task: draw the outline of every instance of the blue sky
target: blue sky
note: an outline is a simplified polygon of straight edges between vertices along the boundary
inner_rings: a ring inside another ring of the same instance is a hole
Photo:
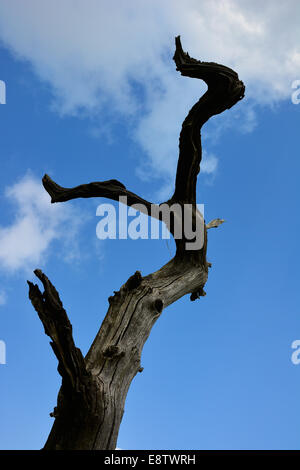
[[[161,2],[118,4],[118,9],[103,2],[45,2],[27,1],[25,7],[12,0],[0,2],[0,77],[7,85],[6,105],[0,105],[1,139],[0,206],[0,339],[6,343],[6,364],[0,364],[0,449],[41,449],[53,424],[49,414],[55,405],[60,382],[55,358],[41,324],[28,299],[26,279],[34,279],[33,269],[42,268],[58,289],[74,329],[75,342],[85,355],[108,308],[107,298],[138,269],[145,275],[161,267],[175,253],[173,240],[99,240],[96,236],[96,205],[107,200],[79,200],[52,206],[40,182],[44,172],[66,187],[87,182],[115,178],[146,199],[159,202],[170,196],[176,164],[179,130],[186,113],[205,88],[200,82],[179,76],[172,60],[175,36],[181,33],[183,48],[196,58],[224,63],[235,68],[246,85],[246,98],[232,109],[216,117],[203,128],[204,161],[198,184],[198,203],[204,203],[206,221],[219,217],[227,220],[220,228],[209,231],[207,258],[212,264],[206,288],[207,296],[194,303],[185,297],[166,309],[154,327],[142,354],[143,373],[135,378],[129,391],[117,446],[126,449],[300,449],[300,367],[291,362],[293,340],[300,339],[299,286],[299,106],[291,103],[292,82],[300,78],[300,38],[296,20],[299,3],[289,0],[275,10],[273,1],[255,8],[256,2],[186,2],[184,11],[181,2]]]

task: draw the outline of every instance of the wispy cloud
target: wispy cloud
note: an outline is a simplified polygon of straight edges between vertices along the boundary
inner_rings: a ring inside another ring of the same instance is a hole
[[[203,154],[203,157],[201,165],[201,171],[202,173],[211,174],[215,172],[217,168],[218,164],[218,160],[216,156],[213,154],[207,154],[205,151]]]
[[[298,0],[288,0],[274,5],[274,0],[222,0],[190,0],[183,2],[179,0],[152,0],[148,2],[138,0],[106,2],[96,0],[74,1],[70,0],[45,2],[36,0],[0,2],[0,37],[17,57],[29,61],[37,75],[52,86],[54,108],[61,113],[82,113],[99,117],[99,129],[102,125],[99,112],[129,118],[133,124],[132,136],[141,146],[147,158],[142,161],[142,167],[151,170],[153,176],[160,176],[169,181],[174,175],[178,153],[178,137],[181,123],[190,106],[198,99],[204,88],[200,82],[181,77],[176,73],[172,59],[175,35],[181,34],[184,48],[199,59],[223,63],[234,68],[246,84],[247,107],[240,103],[224,119],[218,128],[223,129],[238,121],[240,130],[247,133],[255,127],[257,105],[272,105],[290,97],[290,82],[299,77],[300,55],[300,31],[299,24],[300,4]]]
[[[0,293],[0,306],[2,306],[6,304],[7,300],[7,296],[5,291],[3,290],[1,290]]]
[[[10,272],[18,270],[29,270],[45,264],[49,250],[55,240],[60,240],[64,258],[73,260],[78,254],[77,238],[80,226],[84,219],[83,215],[78,213],[71,205],[51,205],[49,196],[45,191],[40,182],[28,173],[20,180],[5,190],[5,197],[15,208],[14,220],[8,225],[0,227],[0,267]]]

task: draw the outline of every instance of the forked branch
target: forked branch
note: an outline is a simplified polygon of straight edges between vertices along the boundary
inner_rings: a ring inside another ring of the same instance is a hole
[[[43,294],[36,285],[29,282],[29,297],[43,324],[59,363],[58,369],[63,379],[54,416],[55,421],[45,447],[47,449],[115,449],[120,424],[122,419],[127,391],[134,376],[141,371],[141,352],[154,324],[166,307],[188,293],[192,301],[206,295],[204,289],[211,264],[206,262],[207,229],[219,226],[224,220],[215,219],[204,227],[204,245],[198,250],[187,249],[184,237],[176,240],[177,249],[175,257],[157,271],[143,278],[138,270],[116,293],[108,298],[109,309],[95,338],[85,358],[74,344],[71,325],[56,290],[47,277],[39,269],[34,272],[44,286]],[[195,60],[182,50],[181,43],[178,35],[174,60],[181,75],[204,80],[208,86],[207,91],[192,108],[183,123],[179,141],[179,155],[174,194],[167,204],[190,205],[193,223],[201,218],[196,203],[196,185],[202,156],[200,132],[202,125],[212,116],[228,109],[244,96],[244,86],[234,71],[222,65]],[[87,183],[71,188],[61,187],[45,174],[43,184],[53,203],[66,201],[77,198],[103,197],[118,201],[122,196],[126,196],[126,205],[144,207],[146,213],[162,220],[159,212],[152,213],[152,203],[131,192],[117,180]],[[170,232],[174,232],[170,222]]]
[[[64,384],[72,389],[76,389],[78,385],[78,379],[86,374],[85,362],[81,351],[75,347],[72,334],[72,326],[64,309],[58,293],[47,277],[42,271],[37,269],[34,273],[42,283],[44,288],[44,293],[42,294],[38,286],[28,281],[29,289],[29,297],[39,317],[43,324],[46,333],[52,340],[50,344],[58,360],[58,370],[64,381]]]
[[[194,226],[198,212],[196,204],[196,194],[197,176],[200,170],[202,155],[201,139],[200,132],[203,125],[210,117],[230,108],[238,101],[243,98],[245,89],[244,84],[240,81],[236,72],[229,68],[212,62],[202,62],[190,57],[188,53],[184,52],[181,45],[180,36],[175,38],[176,50],[173,58],[176,64],[176,68],[184,76],[201,79],[208,85],[207,91],[191,109],[183,123],[179,141],[179,154],[174,193],[171,199],[163,203],[168,205],[177,204],[182,205],[191,204],[193,208],[192,214]],[[62,202],[77,198],[103,197],[118,201],[122,195],[127,197],[126,202],[128,206],[139,204],[143,211],[147,214],[162,220],[160,212],[150,210],[153,204],[137,195],[127,190],[123,184],[116,180],[84,184],[71,188],[63,188],[56,183],[46,174],[43,179],[43,185],[51,197],[51,203]],[[177,255],[182,258],[186,250],[186,241],[184,237],[175,241],[177,246]],[[199,260],[205,260],[206,243],[199,253],[188,253]],[[204,235],[203,239],[206,240],[206,228],[217,226],[210,223],[207,227],[203,226]],[[181,220],[183,234],[185,233],[184,220]],[[174,235],[174,226],[170,225],[169,230]]]

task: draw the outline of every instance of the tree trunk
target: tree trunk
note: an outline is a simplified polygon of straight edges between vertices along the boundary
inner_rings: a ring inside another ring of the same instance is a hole
[[[145,277],[138,271],[109,299],[109,309],[85,359],[74,343],[71,325],[56,290],[47,277],[39,269],[34,272],[44,286],[43,295],[36,284],[29,283],[29,297],[45,328],[45,332],[51,339],[51,345],[59,363],[58,370],[62,377],[62,384],[58,395],[57,406],[52,414],[55,420],[44,449],[86,449],[115,449],[127,393],[131,382],[137,373],[142,371],[140,360],[143,347],[154,324],[165,308],[186,294],[193,300],[205,295],[203,288],[207,280],[209,265],[206,261],[207,239],[207,229],[218,226],[223,220],[216,219],[203,227],[203,244],[196,250],[186,248],[187,238],[175,239],[177,248],[175,257],[159,270]],[[200,169],[201,153],[200,129],[209,118],[233,106],[244,95],[244,86],[234,71],[221,65],[196,61],[183,52],[179,36],[176,40],[175,64],[182,75],[204,79],[209,89],[190,111],[182,126],[179,145],[179,157],[174,194],[170,200],[165,202],[169,207],[175,203],[180,205],[191,204],[194,225],[199,214],[196,204],[196,181]],[[151,204],[128,190],[123,184],[115,180],[91,183],[73,188],[62,188],[45,175],[43,183],[54,203],[81,197],[106,197],[116,200],[121,196],[127,196],[127,205],[142,204],[148,210]],[[174,236],[176,223],[175,217],[168,226]],[[181,218],[180,223],[184,229],[184,222]],[[160,213],[157,218],[163,219]]]

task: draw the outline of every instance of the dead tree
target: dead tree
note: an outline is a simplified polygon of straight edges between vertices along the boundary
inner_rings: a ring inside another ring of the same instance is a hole
[[[186,294],[193,300],[205,295],[204,289],[210,265],[206,260],[207,240],[207,229],[218,225],[223,221],[216,219],[204,227],[204,243],[200,250],[187,250],[185,237],[176,239],[176,255],[158,271],[143,277],[138,270],[109,300],[109,308],[101,326],[86,356],[75,346],[72,335],[72,327],[55,287],[39,269],[34,272],[45,288],[43,294],[37,285],[29,282],[29,297],[43,324],[46,333],[51,339],[50,343],[58,361],[58,371],[62,378],[62,382],[55,409],[51,414],[55,420],[44,449],[115,449],[126,397],[131,382],[137,373],[142,371],[140,360],[143,346],[162,310]],[[177,37],[174,59],[178,71],[184,76],[201,79],[207,84],[208,90],[191,109],[183,123],[179,141],[179,155],[174,194],[165,204],[191,204],[193,221],[199,216],[196,204],[196,186],[201,160],[201,128],[210,117],[230,108],[243,97],[245,88],[235,72],[229,68],[219,64],[195,60],[182,50],[180,37]],[[118,200],[120,196],[126,196],[128,205],[142,204],[150,209],[151,203],[126,189],[124,185],[116,180],[89,183],[72,188],[62,188],[46,174],[43,179],[44,187],[51,197],[51,202],[56,203],[78,198],[103,197]],[[174,234],[174,222],[169,231]]]

